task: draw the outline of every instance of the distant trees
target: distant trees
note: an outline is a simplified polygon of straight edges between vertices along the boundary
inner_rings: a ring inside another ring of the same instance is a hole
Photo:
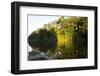
[[[49,22],[51,23],[44,24],[44,27],[37,30],[32,33],[28,38],[29,45],[34,49],[34,48],[38,48],[40,52],[41,51],[44,52],[50,56],[54,57],[55,58],[59,58],[63,59],[70,58],[83,58],[87,57],[87,34],[88,28],[87,30],[88,24],[88,18],[86,17],[69,17],[67,18],[63,16],[61,16],[57,21]]]

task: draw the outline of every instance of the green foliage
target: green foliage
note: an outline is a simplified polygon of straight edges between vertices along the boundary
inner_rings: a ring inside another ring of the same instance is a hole
[[[29,44],[33,49],[36,48],[37,48],[43,52],[45,52],[52,49],[53,47],[54,49],[57,41],[56,36],[56,34],[52,31],[50,31],[46,29],[39,29],[37,33],[36,31],[31,34],[28,39],[29,43]]]
[[[75,58],[86,58],[87,56],[87,33],[88,29],[87,28],[88,22],[88,18],[86,17],[72,17],[66,18],[63,16],[59,18],[57,19],[59,20],[51,22],[46,24],[44,24],[44,27],[33,32],[28,38],[29,45],[34,49],[36,48],[40,49],[38,50],[47,54],[47,55],[52,57],[56,59],[60,59]]]

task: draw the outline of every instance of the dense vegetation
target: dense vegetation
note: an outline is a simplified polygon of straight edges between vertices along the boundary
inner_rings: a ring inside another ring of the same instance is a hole
[[[87,52],[87,43],[88,45],[87,37],[88,31],[87,33],[88,29],[87,30],[88,26],[88,18],[86,17],[69,17],[67,18],[63,16],[62,16],[57,20],[43,25],[45,26],[42,28],[37,29],[37,30],[32,32],[31,34],[28,38],[29,45],[34,49],[38,49],[38,51],[45,53],[47,56],[52,57],[55,59],[60,59],[77,58],[87,58],[88,53]]]

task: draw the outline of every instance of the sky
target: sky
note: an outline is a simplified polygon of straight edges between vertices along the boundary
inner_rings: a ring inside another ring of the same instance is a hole
[[[36,15],[28,15],[28,36],[34,31],[39,28],[43,27],[44,25],[45,24],[52,21],[56,20],[60,17],[58,16],[50,16]]]

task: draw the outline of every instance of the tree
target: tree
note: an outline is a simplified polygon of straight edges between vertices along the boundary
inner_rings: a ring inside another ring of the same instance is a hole
[[[69,58],[83,58],[87,57],[87,34],[88,28],[87,30],[88,24],[88,18],[86,17],[79,17],[73,16],[75,17],[69,17],[67,18],[63,16],[62,16],[58,18],[58,20],[50,22],[51,23],[44,24],[44,27],[37,30],[33,32],[32,33],[28,38],[29,45],[34,49],[34,48],[38,48],[40,52],[44,52],[48,54],[49,55],[53,56],[55,58],[62,58],[60,59]]]
[[[55,48],[57,42],[56,35],[54,32],[55,31],[50,31],[46,29],[40,29],[36,32],[38,33],[34,32],[30,35],[28,39],[29,43],[30,46],[34,49],[35,48],[39,48],[39,51],[43,52],[47,52],[47,51]]]

